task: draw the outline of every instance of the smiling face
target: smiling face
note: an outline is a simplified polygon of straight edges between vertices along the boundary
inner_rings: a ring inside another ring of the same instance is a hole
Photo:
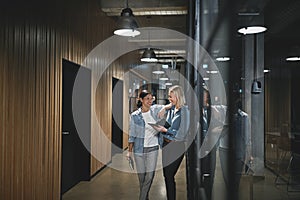
[[[177,102],[177,98],[173,92],[170,92],[168,98],[171,104],[175,106],[176,106]]]
[[[139,101],[143,102],[142,103],[142,107],[147,109],[148,110],[151,106],[153,102],[153,96],[150,94],[147,95]]]

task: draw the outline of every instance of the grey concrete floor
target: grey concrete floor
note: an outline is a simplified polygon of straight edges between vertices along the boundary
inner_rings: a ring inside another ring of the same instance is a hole
[[[113,157],[111,167],[107,167],[97,174],[91,181],[85,182],[81,182],[64,194],[61,200],[120,200],[118,199],[125,200],[129,199],[132,200],[138,199],[139,191],[137,174],[131,173],[124,155],[120,154]],[[300,192],[287,192],[286,184],[278,185],[275,184],[275,180],[276,176],[268,170],[266,169],[264,178],[253,178],[253,191],[252,195],[254,200],[293,200],[300,199]],[[149,198],[155,200],[166,200],[166,193],[162,171],[162,169],[158,169],[156,173],[150,192]],[[225,192],[224,183],[220,167],[219,160],[217,157],[217,163],[214,186],[213,189],[213,200],[220,200],[225,199]],[[177,191],[177,200],[187,200],[185,170],[185,161],[184,159],[176,175]],[[240,200],[250,200],[250,192],[249,177],[244,177],[241,179],[240,190]],[[122,167],[129,170],[126,172],[118,170]],[[160,168],[160,163],[159,161],[158,168]]]

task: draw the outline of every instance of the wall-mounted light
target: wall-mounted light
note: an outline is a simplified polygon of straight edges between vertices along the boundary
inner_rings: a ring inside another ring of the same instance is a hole
[[[140,31],[137,30],[138,26],[138,25],[135,19],[132,11],[128,6],[128,0],[126,2],[126,8],[123,9],[119,18],[117,22],[117,28],[114,32],[114,34],[122,36],[129,36],[133,37],[139,35],[140,35]]]

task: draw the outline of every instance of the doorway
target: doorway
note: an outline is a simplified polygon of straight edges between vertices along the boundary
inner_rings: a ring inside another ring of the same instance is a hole
[[[63,59],[62,64],[62,152],[61,185],[61,194],[63,194],[81,181],[85,181],[90,180],[90,154],[87,148],[90,149],[91,121],[91,73],[89,69],[81,67],[79,65]],[[75,126],[72,109],[72,96],[74,83],[79,69],[82,70],[80,73],[82,81],[80,91],[81,97],[80,101],[82,101],[80,110],[81,120],[81,130],[84,129],[84,139],[87,146],[85,147],[82,142]]]
[[[118,153],[122,153],[123,149],[123,81],[113,77],[112,80],[112,131],[112,147],[111,152],[112,150],[112,156],[113,156]]]

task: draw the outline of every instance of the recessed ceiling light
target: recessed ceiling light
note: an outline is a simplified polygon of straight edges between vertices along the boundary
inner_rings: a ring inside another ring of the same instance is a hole
[[[267,73],[271,71],[270,69],[264,69],[264,73]]]
[[[247,27],[244,27],[239,29],[238,32],[244,34],[244,35],[249,34],[255,34],[263,32],[267,30],[267,28],[263,26],[251,26]]]
[[[165,85],[168,86],[172,85],[172,83],[170,82],[166,82]]]

